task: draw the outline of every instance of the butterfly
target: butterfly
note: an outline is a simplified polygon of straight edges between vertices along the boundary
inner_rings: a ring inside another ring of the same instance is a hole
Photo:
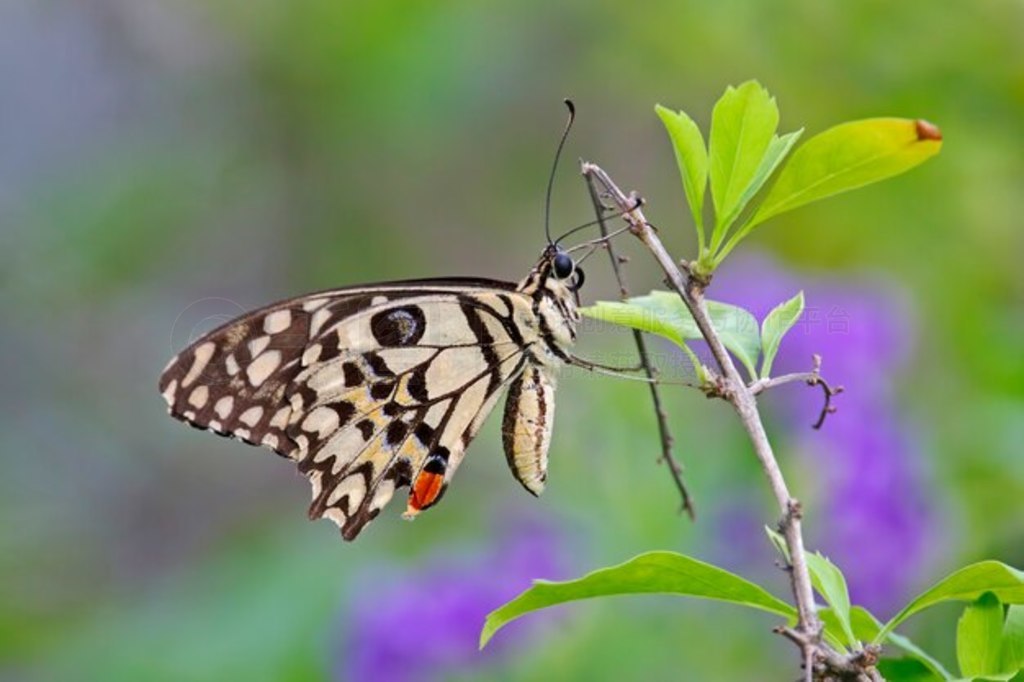
[[[409,487],[404,517],[411,518],[440,501],[473,439],[503,393],[507,395],[501,430],[506,459],[515,478],[534,496],[544,491],[552,430],[557,368],[573,359],[571,352],[579,323],[578,292],[585,276],[570,254],[550,240],[537,263],[519,284],[472,278],[429,279],[342,288],[300,296],[249,312],[206,334],[171,359],[159,379],[159,389],[173,417],[195,427],[267,448],[295,462],[313,486],[309,517],[334,520],[345,540],[353,540],[401,488]]]
[[[504,393],[506,398],[501,431],[506,460],[515,478],[534,496],[544,491],[553,423],[557,369],[567,363],[595,371],[617,370],[572,356],[579,320],[579,291],[585,279],[579,264],[609,239],[628,230],[604,231],[603,207],[592,192],[599,217],[552,240],[550,230],[551,193],[558,161],[575,116],[574,105],[565,99],[569,112],[548,181],[544,220],[547,244],[534,268],[518,283],[476,278],[448,278],[402,281],[328,290],[289,299],[244,314],[196,340],[170,360],[158,380],[170,415],[192,426],[254,445],[262,445],[293,461],[313,486],[309,518],[328,518],[337,524],[344,540],[354,540],[401,488],[409,487],[404,517],[411,519],[440,501],[475,435]],[[603,237],[567,249],[558,244],[570,235],[600,223]],[[570,253],[587,246],[591,249],[577,260]]]

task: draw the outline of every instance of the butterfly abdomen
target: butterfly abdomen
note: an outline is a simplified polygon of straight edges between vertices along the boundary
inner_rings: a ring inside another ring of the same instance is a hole
[[[535,497],[543,492],[547,477],[547,459],[553,426],[555,381],[553,376],[547,368],[535,365],[526,369],[509,387],[502,427],[503,445],[509,467],[516,479]]]

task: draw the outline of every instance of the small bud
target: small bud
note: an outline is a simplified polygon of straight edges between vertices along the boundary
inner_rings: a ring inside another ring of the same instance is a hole
[[[937,126],[923,119],[917,119],[915,122],[917,136],[919,140],[929,140],[940,141],[943,139],[941,131]]]

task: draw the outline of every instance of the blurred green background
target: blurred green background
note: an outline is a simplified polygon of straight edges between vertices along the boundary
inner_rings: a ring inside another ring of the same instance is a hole
[[[25,680],[790,679],[796,660],[768,617],[683,600],[640,598],[580,604],[529,619],[479,656],[473,650],[482,615],[538,578],[564,578],[653,549],[673,549],[720,563],[788,594],[759,527],[776,516],[754,459],[726,406],[671,389],[669,409],[700,516],[694,525],[677,513],[678,499],[659,453],[645,386],[566,371],[561,382],[548,492],[535,501],[508,476],[494,423],[483,431],[443,504],[409,525],[391,508],[354,544],[343,544],[332,524],[305,521],[308,487],[288,464],[263,451],[197,433],[169,419],[154,386],[166,359],[213,319],[307,290],[368,281],[459,274],[518,280],[542,249],[543,189],[569,95],[580,113],[554,193],[553,225],[567,229],[592,215],[574,159],[592,159],[649,200],[649,216],[678,256],[689,256],[694,241],[670,147],[651,108],[657,102],[690,112],[703,126],[724,86],[756,77],[779,98],[783,131],[806,126],[807,136],[844,120],[879,115],[926,117],[944,129],[943,154],[906,176],[785,215],[758,230],[720,277],[721,295],[804,288],[809,302],[838,300],[848,330],[808,336],[848,387],[831,433],[809,436],[817,404],[783,393],[765,399],[782,463],[807,506],[807,533],[850,571],[855,596],[888,617],[901,599],[966,561],[992,557],[1024,567],[1024,286],[1020,221],[1024,167],[1024,6],[1019,1],[826,3],[814,1],[432,3],[308,1],[15,0],[0,7],[0,519],[0,679]],[[911,621],[906,631],[948,663],[956,609]],[[589,325],[582,354],[628,355],[630,335]],[[661,286],[654,264],[628,243],[635,291]],[[616,295],[605,263],[596,257],[588,267],[587,301]],[[862,364],[843,363],[844,347]]]

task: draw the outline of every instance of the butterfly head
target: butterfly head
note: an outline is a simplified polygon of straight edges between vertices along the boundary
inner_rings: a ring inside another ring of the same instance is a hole
[[[554,242],[547,246],[541,256],[540,260],[526,281],[532,280],[537,288],[557,297],[571,296],[578,299],[578,292],[584,283],[585,277],[584,273],[570,253]]]
[[[577,264],[573,257],[559,247],[555,246],[554,254],[551,257],[551,266],[550,275],[558,280],[568,282],[567,286],[572,291],[577,292],[582,286],[585,279],[584,271]]]
[[[565,360],[568,347],[574,343],[576,336],[576,327],[580,319],[578,291],[583,282],[583,273],[570,254],[556,244],[549,244],[542,253],[540,259],[531,271],[517,286],[517,291],[533,299],[532,311],[535,321],[551,341],[548,345],[557,347],[551,349],[554,357],[548,359],[554,360],[558,359]]]

